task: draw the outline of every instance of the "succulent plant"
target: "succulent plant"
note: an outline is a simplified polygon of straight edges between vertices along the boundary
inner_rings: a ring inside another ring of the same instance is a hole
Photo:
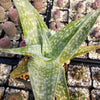
[[[79,91],[76,91],[72,93],[70,100],[85,100],[85,96],[86,98],[85,94]]]
[[[77,8],[83,8],[84,6],[82,2],[80,0],[77,4]]]
[[[0,3],[2,7],[6,10],[8,10],[12,7],[12,3],[11,0],[0,0]]]
[[[100,83],[100,71],[99,69],[95,75],[95,77]]]
[[[56,32],[56,23],[55,22],[51,22],[49,26],[51,30],[55,30]]]
[[[14,23],[10,21],[8,21],[4,23],[3,28],[6,34],[7,34],[12,37],[15,36],[16,32],[17,34],[17,30]]]
[[[58,31],[62,28],[62,23],[59,21],[55,21],[57,22],[51,22],[50,25],[50,29],[51,29],[57,32]]]
[[[58,31],[63,27],[61,22],[60,21],[56,21],[57,30],[55,31]]]
[[[20,43],[20,47],[26,46],[26,44],[25,40],[22,40]]]
[[[80,0],[77,4],[76,10],[77,9],[80,13],[80,11],[84,6],[82,2]]]
[[[5,17],[6,19],[4,8],[0,6],[0,22],[1,22],[5,21]]]
[[[14,93],[10,94],[7,98],[7,100],[23,100],[22,95],[21,97],[20,93]]]
[[[98,27],[97,27],[94,29],[93,36],[98,39],[99,37],[100,39],[100,32]]]
[[[16,23],[18,23],[18,20],[19,18],[17,10],[14,8],[10,10],[9,9],[8,15],[11,20]]]
[[[54,18],[55,20],[59,18],[60,18],[60,11],[61,10],[57,9],[56,10],[54,13]]]
[[[77,13],[74,18],[74,20],[78,19],[78,18],[82,17],[81,13]]]
[[[57,4],[59,7],[63,7],[63,0],[58,0],[57,3]]]
[[[92,4],[92,8],[96,10],[99,6],[100,5],[100,1],[99,0],[95,0],[94,4],[93,2]]]
[[[37,11],[41,11],[43,8],[43,0],[33,0],[33,5],[36,10],[37,8]]]
[[[99,28],[97,26],[94,30],[94,32],[99,32]]]
[[[85,71],[83,67],[77,68],[79,67],[75,67],[75,69],[74,67],[71,74],[73,78],[77,80],[84,79],[85,77],[86,72]]]
[[[100,37],[100,32],[95,32],[94,34],[95,38],[99,39]]]
[[[3,37],[5,38],[1,38],[0,41],[0,48],[10,48],[11,46],[11,40],[7,37]]]
[[[100,9],[99,9],[94,12],[90,13],[87,15],[81,18],[70,23],[56,33],[55,35],[51,36],[50,32],[45,23],[42,19],[38,12],[34,8],[28,1],[29,0],[14,0],[15,5],[17,8],[19,15],[20,19],[23,29],[24,36],[26,43],[27,46],[18,48],[10,49],[0,49],[1,51],[10,53],[19,54],[30,56],[31,56],[25,66],[21,66],[16,69],[16,74],[15,76],[15,72],[10,74],[11,76],[16,77],[17,73],[20,74],[18,73],[22,74],[23,70],[28,69],[32,87],[32,89],[34,92],[35,100],[53,100],[55,97],[56,95],[57,100],[69,100],[69,96],[68,89],[67,84],[66,86],[65,72],[63,65],[66,61],[67,65],[71,59],[75,57],[93,50],[100,48],[100,45],[93,46],[89,46],[81,47],[80,46],[87,36],[88,33],[93,26],[97,18],[100,14]]]

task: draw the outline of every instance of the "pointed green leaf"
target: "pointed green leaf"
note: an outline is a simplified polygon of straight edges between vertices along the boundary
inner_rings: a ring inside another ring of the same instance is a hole
[[[52,51],[50,56],[53,55],[51,56],[58,57],[68,43],[69,41],[72,37],[73,35],[74,37],[74,35],[77,31],[81,25],[82,23],[85,19],[83,18],[76,20],[70,23],[60,30],[54,35],[51,37],[50,37],[49,41],[50,39],[51,48],[52,46]],[[92,14],[85,16],[85,18],[87,18]]]
[[[57,99],[58,100],[70,100],[69,95],[68,87],[67,87],[65,75],[65,71],[63,67],[60,68],[60,73],[58,77],[56,88],[55,95]]]
[[[0,47],[0,51],[3,52],[17,54],[26,55],[33,56],[37,55],[40,56],[41,54],[41,46],[39,45],[34,45],[30,46],[27,46],[19,48],[5,49],[1,49]]]
[[[59,69],[58,65],[59,66],[57,61],[52,62],[48,61],[47,62],[42,60],[43,59],[39,59],[35,58],[36,59],[31,59],[29,63],[28,62],[29,77],[30,75],[31,84],[35,98],[35,100],[53,100],[54,98],[55,89],[58,75],[59,73]]]
[[[71,59],[81,55],[87,53],[91,51],[93,51],[100,48],[100,45],[96,45],[92,46],[86,46],[80,47],[77,51],[72,57]]]
[[[29,71],[28,70],[27,64],[29,60],[27,56],[23,58],[20,62],[18,66],[15,70],[10,73],[10,75],[12,78],[16,78],[16,77],[25,73]]]
[[[99,16],[100,12],[100,9],[87,15],[79,19],[72,22],[67,25],[62,29],[55,34],[55,35],[50,38],[50,42],[52,49],[52,50],[51,54],[48,54],[49,57],[53,57],[54,59],[58,57],[59,55],[60,57],[60,62],[62,63],[66,62],[64,61],[70,59],[77,50],[86,37],[88,33],[96,21],[98,16]]]
[[[29,0],[14,0],[15,5],[18,11],[20,19],[22,26],[25,39],[27,45],[41,44],[42,46],[42,51],[44,55],[46,51],[47,53],[50,47],[49,44],[48,36],[49,38],[50,34],[50,33],[46,25],[42,19],[39,14],[35,9],[28,1]]]
[[[32,46],[27,46],[19,48],[7,49],[1,49],[0,47],[0,51],[3,52],[9,53],[18,54],[30,56],[36,57],[40,58],[44,60],[52,60],[48,58],[47,58],[43,56],[42,57],[41,50],[41,46],[39,45],[30,45]]]
[[[25,39],[25,40],[27,44],[27,45],[36,44],[40,44],[39,37],[40,37],[38,33],[37,24],[36,19],[37,21],[36,16],[36,14],[34,14],[33,7],[29,7],[31,6],[33,6],[29,4],[28,0],[14,0],[15,5],[18,11],[20,19],[22,26]]]

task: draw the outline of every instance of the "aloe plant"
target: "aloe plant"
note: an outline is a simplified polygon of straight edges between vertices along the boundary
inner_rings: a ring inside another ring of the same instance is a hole
[[[55,35],[51,36],[49,30],[44,22],[38,13],[35,9],[28,1],[29,0],[14,0],[15,5],[18,11],[23,30],[24,36],[26,43],[27,46],[13,49],[0,49],[1,51],[6,52],[17,54],[20,54],[29,56],[29,59],[24,62],[26,63],[24,63],[15,69],[10,75],[14,78],[18,75],[20,75],[29,71],[29,74],[31,82],[32,88],[35,98],[35,100],[53,100],[56,96],[57,100],[70,100],[69,95],[65,77],[65,71],[63,65],[63,63],[69,63],[71,59],[75,57],[93,50],[100,48],[100,45],[85,47],[80,47],[80,46],[85,39],[90,30],[96,21],[96,20],[100,13],[100,9],[96,10],[96,11],[89,14],[84,17],[78,19],[70,23],[56,33]]]

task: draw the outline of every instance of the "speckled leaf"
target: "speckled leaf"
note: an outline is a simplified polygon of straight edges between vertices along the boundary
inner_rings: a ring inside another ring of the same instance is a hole
[[[12,78],[16,78],[16,77],[25,73],[29,71],[28,70],[27,64],[29,60],[28,56],[25,56],[19,63],[19,64],[15,70],[10,73],[10,75]]]
[[[55,34],[55,35],[50,38],[50,42],[52,49],[52,50],[51,54],[47,55],[54,58],[55,60],[59,55],[60,57],[60,62],[62,63],[66,62],[64,61],[70,59],[77,50],[86,37],[88,33],[94,24],[96,20],[100,13],[100,11],[98,10],[96,11],[91,13],[87,15],[86,16],[72,22],[67,25],[62,29]]]
[[[27,46],[19,48],[5,49],[1,49],[0,47],[0,51],[8,53],[18,54],[25,55],[33,56],[37,55],[40,56],[41,54],[41,46],[39,45],[34,45],[30,46]]]
[[[60,64],[63,64],[67,59],[67,61],[73,57],[73,56],[77,51],[81,44],[84,40],[86,38],[87,34],[92,27],[96,20],[100,12],[99,10],[96,11],[87,15],[87,16],[81,18],[73,22],[66,26],[58,32],[53,36],[51,37],[48,29],[44,22],[38,13],[34,8],[28,1],[29,0],[14,0],[15,5],[17,8],[22,26],[25,39],[27,45],[28,46],[15,49],[8,49],[3,51],[7,52],[16,54],[20,54],[32,56],[28,62],[25,66],[25,71],[28,65],[28,69],[31,82],[32,88],[35,98],[35,100],[54,100],[55,90],[56,88],[56,97],[60,100],[63,98],[65,98],[61,100],[66,100],[64,99],[66,98],[69,100],[69,98],[65,96],[68,96],[68,92],[66,82],[65,83],[64,69],[61,69],[60,71],[59,62],[58,62],[60,59]],[[49,59],[45,57],[50,57],[55,59],[53,60]],[[23,69],[23,66],[20,66],[17,70],[21,68],[22,67]],[[56,60],[55,61],[56,58],[60,58]],[[4,50],[0,49],[2,51]],[[63,90],[60,89],[64,88],[63,89]],[[57,80],[58,78],[58,82]]]
[[[15,5],[18,11],[20,19],[22,26],[25,39],[27,45],[40,44],[42,45],[42,50],[43,54],[48,51],[50,50],[47,48],[50,48],[49,43],[48,37],[50,36],[50,33],[46,25],[42,19],[39,14],[35,9],[28,1],[29,0],[14,0]]]
[[[100,48],[100,45],[96,45],[92,46],[86,46],[80,47],[77,51],[72,57],[71,59],[81,55],[87,53],[91,51],[93,51]]]
[[[41,46],[39,45],[30,45],[32,46],[27,46],[19,48],[7,49],[1,49],[0,47],[0,51],[3,52],[9,53],[18,54],[30,56],[41,58],[44,60],[52,60],[49,58],[44,57],[41,53]]]
[[[48,62],[41,60],[43,59],[39,59],[35,58],[36,59],[31,59],[29,63],[28,62],[29,77],[30,75],[31,84],[35,98],[35,100],[53,100],[54,98],[54,94],[56,85],[57,79],[59,73],[59,69],[58,65],[59,66],[57,61],[46,61]]]
[[[88,15],[85,17],[83,18],[86,19],[82,22],[81,23],[81,24],[75,33],[69,41],[68,43],[60,55],[60,62],[62,65],[65,61],[66,63],[66,60],[71,59],[71,58],[75,53],[82,43],[86,38],[90,30],[93,26],[95,23],[97,19],[100,14],[100,9],[96,11],[92,13],[90,13],[92,14],[88,16]],[[73,23],[73,27],[74,26],[77,24]]]
[[[61,66],[60,71],[58,78],[57,83],[55,94],[55,95],[57,99],[58,100],[70,100],[69,95],[68,88],[66,83],[65,72],[64,67],[62,67]]]

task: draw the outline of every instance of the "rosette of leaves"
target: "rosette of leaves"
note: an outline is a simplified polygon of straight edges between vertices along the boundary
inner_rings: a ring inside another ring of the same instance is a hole
[[[0,0],[0,4],[5,10],[9,10],[12,6],[12,1],[10,0]]]
[[[85,78],[86,72],[83,67],[78,68],[80,67],[75,67],[74,69],[73,67],[72,73],[73,74],[71,74],[73,78],[77,80],[84,79]]]
[[[87,15],[86,16],[74,21],[67,25],[56,33],[55,35],[51,36],[49,30],[37,11],[35,9],[28,1],[29,0],[14,0],[15,5],[18,11],[20,20],[22,25],[24,35],[26,43],[27,46],[13,49],[0,49],[1,51],[6,52],[31,56],[28,60],[25,60],[25,63],[21,63],[23,64],[19,66],[11,73],[11,77],[15,78],[18,75],[26,73],[28,70],[31,82],[32,88],[35,98],[35,100],[53,100],[55,97],[56,95],[57,100],[69,100],[69,95],[65,77],[65,71],[64,73],[63,63],[68,63],[70,60],[71,59],[75,57],[93,50],[100,48],[100,45],[84,47],[80,47],[80,46],[85,39],[88,33],[96,21],[96,20],[100,13],[100,9],[96,10],[96,11],[91,13]]]
[[[79,91],[75,92],[73,92],[71,97],[70,100],[85,100],[85,96],[86,98],[85,94]]]
[[[6,17],[5,13],[4,8],[0,6],[0,22],[2,22],[6,21],[7,18]]]

